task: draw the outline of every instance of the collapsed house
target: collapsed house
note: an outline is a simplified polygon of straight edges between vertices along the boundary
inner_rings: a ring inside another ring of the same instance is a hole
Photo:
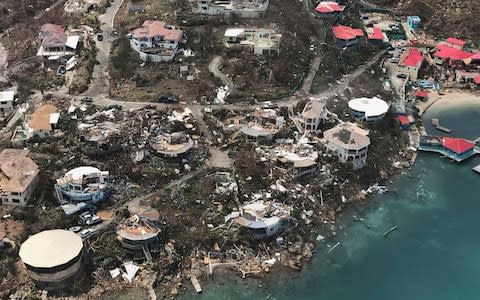
[[[143,257],[150,261],[152,260],[151,251],[159,249],[160,245],[159,235],[161,231],[159,222],[160,216],[159,212],[151,208],[140,208],[138,211],[117,226],[117,237],[128,254],[138,257]]]
[[[161,21],[148,20],[143,23],[141,27],[133,30],[130,36],[131,38],[130,43],[132,48],[139,53],[140,59],[149,62],[169,62],[173,60],[179,48],[180,43],[184,41],[184,35],[183,31],[176,28]]]
[[[318,170],[318,165],[317,161],[318,157],[318,152],[313,145],[309,145],[307,138],[302,138],[299,142],[295,143],[285,144],[279,145],[272,149],[274,160],[280,163],[282,167],[284,167],[292,172],[295,176],[299,176],[310,175],[314,173]]]
[[[70,14],[81,14],[91,12],[97,8],[101,3],[101,0],[67,0],[64,5],[64,9],[65,13]]]
[[[10,90],[8,91],[4,91],[0,92],[0,114],[2,114],[13,110],[13,102],[15,98],[15,91]]]
[[[107,199],[111,194],[111,189],[108,183],[109,175],[109,171],[101,171],[97,168],[89,166],[81,166],[68,171],[62,178],[57,179],[57,183],[55,185],[57,196],[61,204],[69,202],[87,202],[96,203]]]
[[[21,245],[19,255],[26,268],[28,275],[38,288],[49,291],[54,290],[61,290],[73,285],[85,272],[84,266],[87,255],[82,240],[79,235],[67,230],[56,229],[54,230],[46,230],[31,236]]]
[[[26,141],[34,137],[39,138],[44,138],[48,137],[52,135],[58,123],[60,115],[56,106],[48,104],[38,107],[30,116],[26,116],[28,121],[23,124],[23,128],[21,127],[17,127],[14,132],[11,141],[16,146],[21,146]]]
[[[238,193],[238,185],[236,181],[231,175],[229,172],[217,172],[214,174],[215,184],[215,193],[218,194],[225,194]]]
[[[370,144],[370,139],[368,136],[368,131],[361,128],[352,123],[341,123],[335,127],[324,132],[325,147],[337,156],[341,162],[351,162],[354,169],[358,169],[362,168],[366,165],[368,148]]]
[[[279,56],[280,48],[281,34],[276,33],[273,29],[242,28],[230,28],[225,31],[224,38],[224,45],[228,48],[238,47],[248,48],[252,49],[254,54],[261,55],[275,53]]]
[[[267,9],[269,4],[269,0],[195,0],[196,4],[193,5],[192,11],[195,13],[211,15],[215,15],[228,16],[233,15],[245,18],[256,18],[260,17],[264,15]]]
[[[278,202],[258,200],[247,204],[241,207],[239,211],[234,211],[225,217],[225,222],[227,223],[232,222],[249,231],[253,238],[258,239],[262,239],[275,236],[297,225],[297,222],[295,218],[291,216],[292,207]]]
[[[123,140],[121,125],[107,121],[97,124],[92,124],[82,123],[78,125],[79,136],[81,144],[81,150],[85,153],[91,155],[103,155],[112,153],[120,150]]]
[[[39,169],[36,163],[27,156],[29,154],[29,150],[17,149],[10,149],[6,148],[0,154],[0,189],[1,203],[6,205],[25,206],[28,201],[30,201],[33,196],[33,192],[38,182]]]
[[[63,64],[67,63],[69,59],[75,55],[81,35],[75,34],[67,35],[63,26],[48,23],[41,26],[39,34],[40,46],[37,52],[37,56],[42,57],[45,61],[50,63],[59,62]]]
[[[194,143],[190,136],[183,132],[176,132],[169,134],[163,132],[153,137],[150,141],[150,147],[157,153],[165,157],[177,158],[175,157],[190,159],[191,157],[191,150],[194,144]]]
[[[248,141],[255,143],[267,142],[272,140],[273,138],[285,124],[285,118],[282,116],[278,116],[276,111],[272,109],[261,109],[247,115],[241,127],[241,132],[246,135]]]

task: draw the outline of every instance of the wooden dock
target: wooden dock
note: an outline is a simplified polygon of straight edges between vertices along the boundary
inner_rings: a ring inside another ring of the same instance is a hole
[[[449,133],[453,130],[452,129],[444,127],[445,126],[441,126],[438,118],[432,118],[431,120],[432,124],[437,130],[442,131],[448,133]]]
[[[477,167],[472,168],[472,170],[480,174],[480,165],[475,166]]]
[[[196,276],[192,274],[191,276],[191,280],[192,284],[194,287],[197,293],[202,293],[202,289],[200,284]]]

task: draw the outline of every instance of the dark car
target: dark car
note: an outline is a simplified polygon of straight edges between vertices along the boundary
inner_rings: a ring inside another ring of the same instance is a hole
[[[176,104],[178,102],[177,99],[173,98],[174,97],[161,96],[157,98],[157,102],[167,104]]]
[[[66,74],[66,70],[65,66],[60,66],[58,69],[57,74],[60,75],[64,75]]]
[[[120,105],[116,104],[112,104],[110,105],[106,108],[107,110],[114,109],[122,110],[124,108]]]
[[[98,35],[97,33],[97,40],[99,41],[103,41],[103,34],[99,33]]]
[[[84,97],[81,99],[81,102],[86,103],[91,103],[93,102],[93,98],[88,96]]]
[[[402,73],[400,74],[398,74],[397,77],[402,79],[406,79],[407,77],[407,75]]]

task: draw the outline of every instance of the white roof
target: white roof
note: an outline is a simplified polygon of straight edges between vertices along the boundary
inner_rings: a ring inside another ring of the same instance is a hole
[[[0,101],[12,101],[14,100],[15,92],[16,91],[4,91],[0,93]]]
[[[226,30],[224,36],[227,37],[236,37],[244,33],[245,30],[242,28],[231,28]]]
[[[374,96],[373,98],[358,98],[350,100],[348,104],[350,109],[360,112],[364,112],[366,117],[372,117],[384,115],[389,109],[389,105],[383,100]]]
[[[67,37],[67,41],[66,41],[65,45],[70,48],[75,49],[77,48],[80,37],[79,35],[71,35]]]
[[[50,116],[50,124],[57,124],[59,120],[60,115],[61,114],[57,112],[55,113],[51,113]]]
[[[41,232],[29,237],[20,247],[19,255],[24,263],[30,266],[38,268],[50,268],[68,263],[79,255],[83,247],[83,242],[79,235],[67,230],[57,229]]]
[[[71,170],[65,174],[65,177],[68,177],[75,181],[79,181],[82,180],[84,175],[94,174],[97,173],[101,173],[101,171],[97,168],[89,166],[82,166]]]

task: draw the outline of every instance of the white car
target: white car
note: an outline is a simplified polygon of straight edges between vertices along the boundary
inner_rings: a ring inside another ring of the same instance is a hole
[[[91,228],[88,228],[83,230],[78,233],[82,239],[86,239],[92,236],[96,233],[96,230],[95,230]]]

